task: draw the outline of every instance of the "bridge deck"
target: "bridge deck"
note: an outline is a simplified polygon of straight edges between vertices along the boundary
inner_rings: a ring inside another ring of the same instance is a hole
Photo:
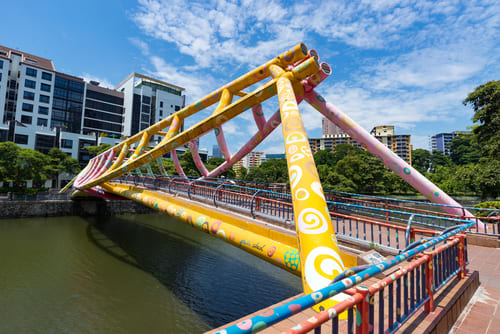
[[[427,314],[422,310],[401,328],[402,332],[423,333],[436,325],[440,317],[444,319],[441,329],[447,324],[445,331],[456,334],[487,333],[491,334],[499,332],[500,324],[500,264],[497,260],[500,256],[500,249],[468,245],[469,262],[468,269],[470,278],[476,271],[480,271],[480,286],[468,302],[466,293],[464,299],[459,302],[456,307],[451,307],[447,310],[447,304],[456,293],[463,292],[465,281],[452,282],[448,283],[449,288],[441,291],[448,290],[448,296],[440,298],[436,294],[436,300],[440,300],[435,312]],[[264,333],[281,333],[316,314],[312,309],[307,309],[261,332]],[[347,320],[339,321],[339,333],[347,332]],[[235,324],[250,317],[264,312],[266,308],[230,323]],[[322,326],[322,333],[331,333],[331,326],[329,322]],[[269,308],[281,305],[301,295],[297,295],[274,305]],[[377,278],[371,278],[361,284],[368,285],[376,282]],[[218,328],[207,332],[207,334],[216,333]],[[452,319],[452,323],[446,323]],[[464,309],[462,313],[460,307]]]

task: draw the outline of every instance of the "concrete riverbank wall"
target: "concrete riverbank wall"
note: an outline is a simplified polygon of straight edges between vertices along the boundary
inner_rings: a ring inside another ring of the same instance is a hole
[[[31,217],[44,217],[67,216],[89,216],[127,214],[132,214],[155,213],[156,211],[145,206],[132,201],[123,201],[119,200],[107,201],[95,199],[87,199],[83,200],[57,200],[35,201],[0,201],[0,219],[24,218]]]

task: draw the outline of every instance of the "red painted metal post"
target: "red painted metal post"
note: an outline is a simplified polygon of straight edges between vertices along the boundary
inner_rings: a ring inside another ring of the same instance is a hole
[[[458,234],[457,236],[459,239],[459,243],[457,244],[458,250],[458,258],[459,268],[460,268],[457,274],[457,278],[462,279],[466,278],[465,277],[466,271],[465,250],[465,234]]]
[[[385,216],[386,220],[389,220],[389,216],[388,205],[386,202],[385,207],[386,212]]]
[[[425,304],[424,308],[426,312],[434,312],[434,297],[433,299],[434,291],[433,258],[433,252],[424,252],[425,256],[427,256],[427,260],[425,266],[425,287],[426,293],[429,297]]]
[[[415,241],[416,235],[416,233],[414,229],[410,227],[410,231],[409,236],[410,238],[409,243],[411,244],[415,242],[416,240]]]
[[[359,286],[356,288],[356,292],[363,296],[362,297],[361,301],[356,304],[356,334],[369,334],[369,299],[370,301],[369,289],[363,286]]]

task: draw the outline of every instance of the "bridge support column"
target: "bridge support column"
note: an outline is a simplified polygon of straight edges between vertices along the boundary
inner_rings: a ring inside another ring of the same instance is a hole
[[[299,242],[300,265],[302,270],[302,278],[304,293],[310,293],[325,287],[340,273],[345,270],[337,244],[337,241],[321,185],[302,120],[299,111],[293,87],[288,73],[278,66],[271,66],[270,70],[274,77],[279,77],[276,84],[279,101],[286,155],[297,234]],[[327,300],[317,306],[317,310],[326,309],[334,305],[333,301]]]

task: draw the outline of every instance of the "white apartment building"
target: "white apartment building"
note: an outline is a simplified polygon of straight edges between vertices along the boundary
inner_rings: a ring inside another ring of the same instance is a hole
[[[185,106],[185,95],[182,95],[184,88],[137,73],[133,72],[116,87],[116,90],[124,94],[124,121],[123,136],[130,136],[145,129],[150,126],[180,110]]]
[[[83,147],[105,143],[114,145],[124,138],[132,135],[154,124],[160,120],[183,108],[185,103],[184,88],[133,72],[114,89],[101,88],[97,82],[86,83],[83,79],[56,71],[51,60],[6,47],[0,45],[0,141],[13,141],[21,147],[33,149],[46,153],[53,147],[58,147],[80,161],[83,166],[89,159],[88,153]]]

